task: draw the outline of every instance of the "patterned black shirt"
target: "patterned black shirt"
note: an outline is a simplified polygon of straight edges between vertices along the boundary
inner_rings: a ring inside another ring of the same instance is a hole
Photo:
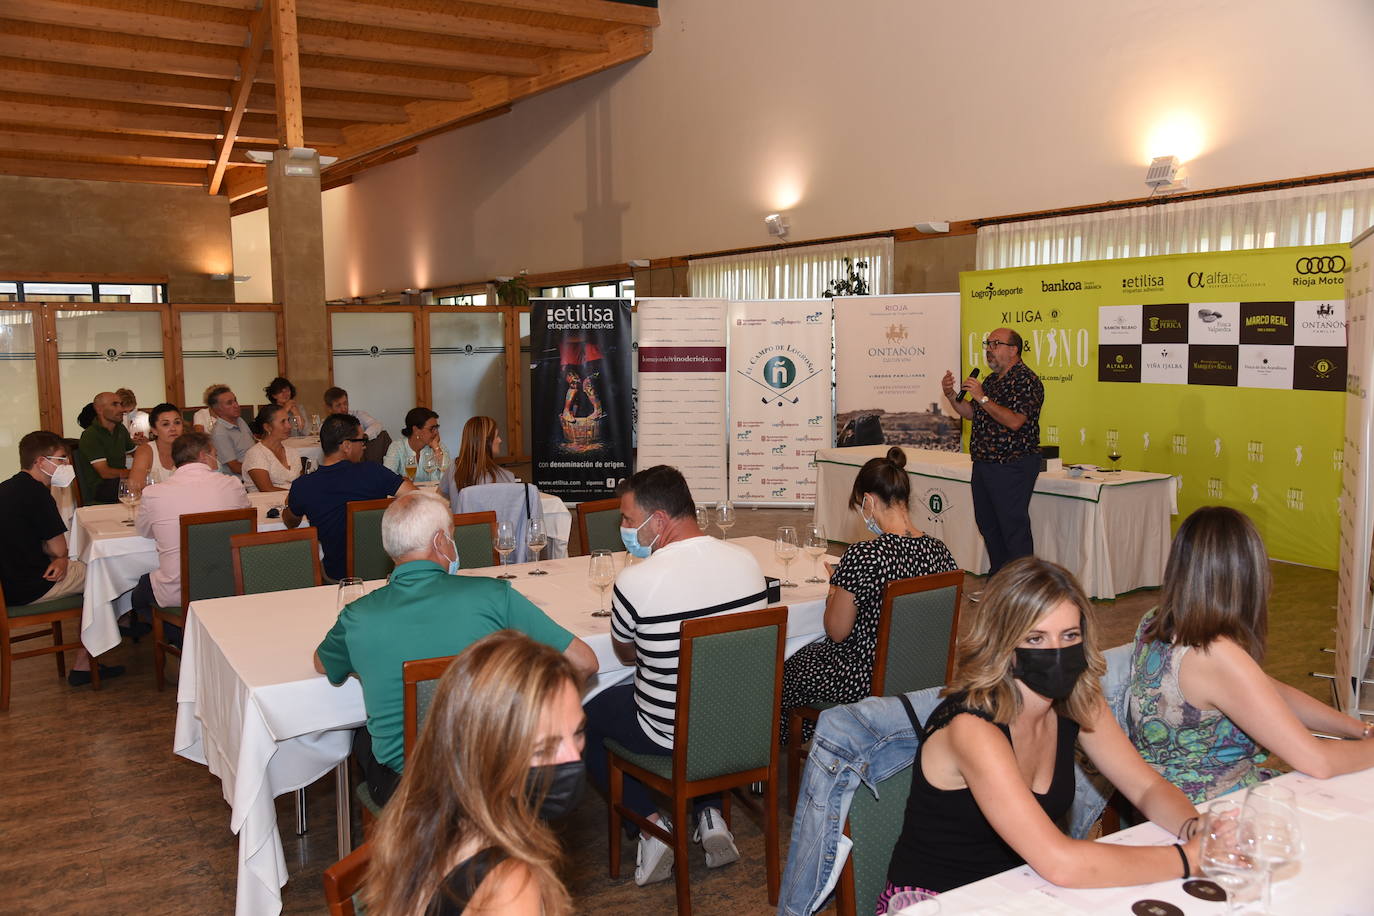
[[[1019,430],[1011,430],[995,420],[975,401],[969,452],[973,460],[1003,463],[1030,455],[1039,454],[1039,416],[1044,400],[1043,384],[1036,374],[1023,362],[1019,362],[1010,369],[988,378],[984,383],[984,390],[991,402],[1025,416],[1026,420]]]

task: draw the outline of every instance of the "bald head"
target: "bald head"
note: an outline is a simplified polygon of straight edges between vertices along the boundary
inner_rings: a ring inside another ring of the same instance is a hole
[[[108,391],[97,394],[92,402],[98,417],[104,426],[111,429],[116,425],[121,422],[126,411],[125,405],[117,394]]]
[[[1020,360],[1023,343],[1021,336],[1012,329],[1003,327],[990,332],[985,343],[985,351],[987,362],[994,373],[1001,373],[1011,368]]]

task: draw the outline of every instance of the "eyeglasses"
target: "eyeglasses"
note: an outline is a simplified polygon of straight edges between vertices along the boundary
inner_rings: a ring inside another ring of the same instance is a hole
[[[1017,346],[1014,343],[989,339],[990,340],[985,341],[983,345],[985,349],[1000,346],[1013,347]]]
[[[361,437],[349,438],[343,441],[364,444],[368,442],[370,437],[365,435]]]
[[[63,456],[52,455],[48,456],[43,456],[48,460],[56,464],[65,464],[70,463],[70,459]]]

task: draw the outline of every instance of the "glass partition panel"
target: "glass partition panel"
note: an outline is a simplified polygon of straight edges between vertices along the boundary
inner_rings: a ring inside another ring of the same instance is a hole
[[[509,454],[514,448],[509,441],[505,378],[506,360],[503,335],[503,317],[500,313],[481,312],[477,313],[430,313],[431,376],[434,402],[431,406],[440,414],[441,436],[446,450],[452,457],[457,455],[464,423],[472,416],[485,415],[495,419],[503,439],[503,452]]]
[[[0,311],[0,381],[0,440],[0,473],[7,477],[19,469],[17,450],[18,441],[24,435],[39,428],[38,390],[32,313],[27,311]]]
[[[331,314],[334,384],[348,391],[350,408],[363,410],[380,421],[393,440],[399,439],[405,413],[416,404],[413,320],[410,312],[382,313],[337,312]]]
[[[166,391],[161,315],[157,312],[129,311],[82,311],[57,311],[56,316],[61,413],[64,427],[70,436],[79,437],[81,430],[76,421],[78,413],[98,393],[124,387],[134,391],[142,408],[163,402]]]
[[[276,314],[268,312],[203,312],[185,311],[181,313],[183,371],[186,403],[182,406],[203,407],[203,392],[212,385],[223,384],[232,388],[241,405],[262,405],[268,401],[263,390],[278,373],[276,323]]]

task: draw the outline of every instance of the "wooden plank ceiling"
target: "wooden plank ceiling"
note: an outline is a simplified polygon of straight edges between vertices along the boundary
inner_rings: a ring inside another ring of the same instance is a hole
[[[265,191],[265,168],[250,161],[245,152],[285,145],[293,125],[279,123],[270,8],[260,0],[0,0],[0,174],[181,185],[229,196],[236,211],[255,208]],[[659,18],[656,7],[606,0],[291,0],[295,13],[303,143],[339,160],[321,174],[325,187],[336,186],[361,170],[414,152],[417,140],[506,112],[518,100],[648,54]]]

